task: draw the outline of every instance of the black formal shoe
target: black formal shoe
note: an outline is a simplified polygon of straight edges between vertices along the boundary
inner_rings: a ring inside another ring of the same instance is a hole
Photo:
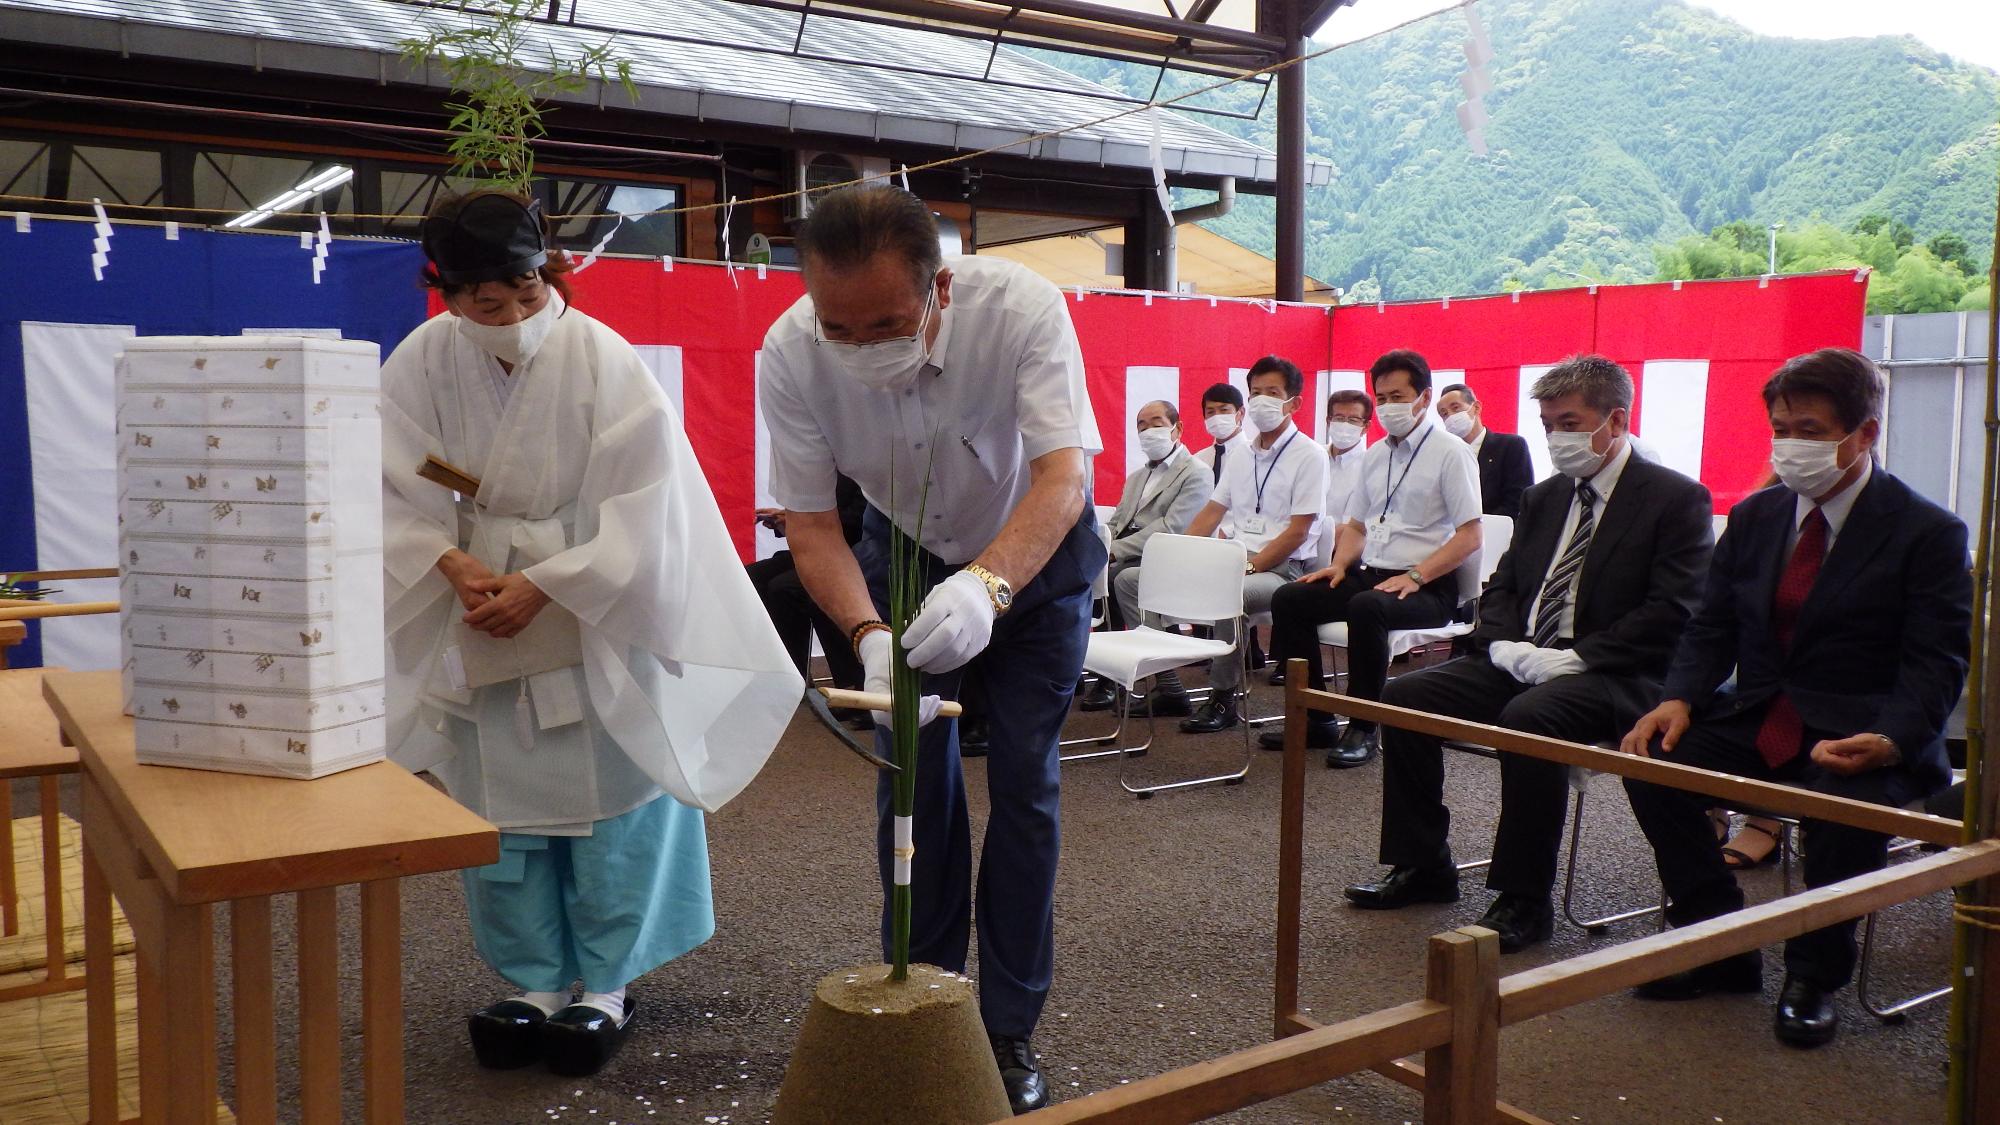
[[[1339,723],[1331,720],[1309,720],[1306,729],[1305,745],[1309,749],[1321,750],[1334,748],[1339,742]],[[1260,733],[1258,741],[1263,750],[1282,751],[1285,746],[1285,731],[1281,728],[1273,728]]]
[[[1458,873],[1454,867],[1426,868],[1398,866],[1377,882],[1350,885],[1343,893],[1354,906],[1369,909],[1395,909],[1419,903],[1445,903],[1458,901],[1459,896]]]
[[[1503,892],[1489,906],[1476,924],[1493,930],[1498,936],[1501,953],[1510,954],[1550,939],[1553,928],[1553,908],[1551,899]]]
[[[494,1069],[516,1069],[528,1066],[541,1058],[539,1030],[547,1017],[539,1007],[521,1000],[508,999],[473,1013],[468,1019],[469,1034],[476,1058],[482,1067]]]
[[[629,996],[624,999],[624,1018],[616,1020],[593,1005],[573,1004],[551,1016],[541,1025],[541,1049],[550,1071],[564,1077],[585,1077],[595,1074],[613,1058],[626,1039],[636,1007],[636,1001]]]
[[[871,732],[876,728],[871,712],[865,709],[835,708],[830,710],[837,720],[850,731],[859,732]]]
[[[1267,679],[1268,684],[1275,686],[1283,686],[1286,682],[1286,676],[1284,667],[1281,664],[1272,670]]]
[[[1836,1038],[1839,1022],[1831,992],[1807,981],[1787,975],[1775,1011],[1774,1028],[1776,1037],[1781,1043],[1800,1048],[1811,1048],[1824,1045]]]
[[[962,719],[959,728],[959,747],[962,758],[978,758],[988,756],[988,726],[984,719]]]
[[[1085,712],[1097,712],[1111,710],[1117,706],[1119,698],[1119,691],[1115,685],[1108,680],[1097,679],[1090,690],[1080,695],[1077,702],[1078,710]]]
[[[1137,718],[1160,717],[1180,717],[1189,715],[1194,711],[1185,690],[1157,688],[1146,694],[1133,697],[1129,717]]]
[[[1746,994],[1762,991],[1762,957],[1760,949],[1749,952],[1645,983],[1636,987],[1633,994],[1640,999],[1667,1001],[1689,1000],[1717,992]]]
[[[1203,705],[1193,716],[1179,724],[1183,733],[1214,733],[1235,727],[1241,719],[1233,701],[1211,701]]]
[[[1379,740],[1376,730],[1360,730],[1357,723],[1350,722],[1338,742],[1328,751],[1325,761],[1327,768],[1342,769],[1363,766],[1373,760],[1379,748]]]
[[[1027,1038],[1015,1038],[989,1033],[989,1038],[1012,1111],[1016,1116],[1042,1108],[1048,1104],[1047,1088]]]

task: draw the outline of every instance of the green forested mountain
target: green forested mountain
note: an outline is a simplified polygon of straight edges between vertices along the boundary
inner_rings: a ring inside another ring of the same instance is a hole
[[[1672,263],[1663,248],[1729,223],[1851,226],[1871,214],[1906,224],[1918,241],[1953,233],[1971,245],[1971,262],[1983,271],[1990,243],[2000,151],[2000,78],[1903,37],[1820,41],[1766,37],[1678,0],[1484,0],[1478,5],[1495,49],[1487,158],[1472,154],[1455,121],[1466,22],[1453,11],[1308,64],[1310,151],[1338,169],[1333,185],[1315,190],[1308,204],[1307,272],[1368,298],[1399,299],[1573,283],[1579,278],[1642,281]],[[1271,246],[1272,201],[1241,197],[1235,213],[1209,225],[1233,239],[1267,252]],[[1153,70],[1065,57],[1066,69],[1142,96],[1152,90]],[[1204,116],[1201,120],[1270,146],[1275,125],[1275,96],[1255,122]],[[1255,91],[1238,88],[1210,97],[1217,103],[1254,109]]]

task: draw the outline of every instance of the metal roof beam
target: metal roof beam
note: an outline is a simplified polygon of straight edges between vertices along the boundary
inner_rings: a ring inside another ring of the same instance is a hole
[[[1083,0],[1018,0],[1004,4],[991,0],[838,0],[834,5],[810,0],[737,0],[742,3],[794,12],[809,11],[824,16],[869,12],[920,21],[931,31],[946,31],[950,25],[999,33],[1012,33],[1049,42],[1110,49],[1140,57],[1260,56],[1274,59],[1284,43],[1280,37],[1169,17],[1095,6]]]

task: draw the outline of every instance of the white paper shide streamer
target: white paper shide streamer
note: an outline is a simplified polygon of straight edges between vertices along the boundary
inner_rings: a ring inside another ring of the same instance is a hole
[[[1161,110],[1157,105],[1147,110],[1151,128],[1149,139],[1149,154],[1157,198],[1167,221],[1171,225],[1174,219],[1174,212],[1171,195],[1166,180],[1162,150],[1162,127]]]
[[[327,212],[321,211],[318,218],[318,228],[313,248],[312,279],[315,285],[320,284],[330,252],[331,237]]]
[[[646,212],[617,212],[614,224],[592,248],[575,268],[574,272],[579,273],[591,266],[607,248],[617,232],[628,219],[635,220],[645,217]]]
[[[914,854],[913,831],[913,816],[894,816],[893,820],[894,844],[893,854],[894,860],[893,881],[896,886],[909,886],[912,882],[912,862]]]
[[[104,271],[108,263],[110,243],[113,230],[100,198],[92,201],[95,215],[92,265],[94,280],[101,282],[104,278]]]

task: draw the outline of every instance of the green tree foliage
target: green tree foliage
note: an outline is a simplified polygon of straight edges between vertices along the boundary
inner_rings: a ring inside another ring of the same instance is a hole
[[[1825,222],[1809,223],[1796,230],[1780,230],[1777,240],[1777,266],[1779,273],[1801,273],[1835,269],[1870,269],[1867,308],[1871,314],[1949,311],[1962,306],[1969,293],[1984,293],[1977,273],[1967,267],[1965,239],[1946,231],[1922,246],[1914,245],[1907,226],[1870,214],[1845,231]],[[1730,278],[1761,275],[1769,267],[1769,232],[1739,221],[1717,226],[1708,236],[1688,236],[1654,248],[1657,280]]]
[[[1881,219],[1844,251],[1882,273],[1900,272],[1900,259],[1918,249],[1969,277],[1984,271],[2000,164],[2000,77],[1902,37],[1819,41],[1762,37],[1684,0],[1479,0],[1495,51],[1487,157],[1473,155],[1455,123],[1466,23],[1450,11],[1395,33],[1342,49],[1307,66],[1309,155],[1336,168],[1335,181],[1308,198],[1307,273],[1349,289],[1371,276],[1390,300],[1602,280],[1643,281],[1663,268],[1653,249],[1734,223],[1726,260],[1762,273],[1769,223],[1785,222],[1781,244],[1824,222],[1840,235],[1868,215]],[[1271,200],[1244,196],[1233,213],[1206,225],[1263,252],[1273,247]],[[1152,92],[1156,69],[1063,56],[1061,66],[1143,98]],[[1275,142],[1275,97],[1254,120],[1200,119],[1268,147]],[[1258,91],[1245,86],[1209,95],[1204,103],[1255,111]],[[1928,243],[1948,233],[1971,241],[1961,255]],[[1835,258],[1843,250],[1821,236],[1815,260]]]

